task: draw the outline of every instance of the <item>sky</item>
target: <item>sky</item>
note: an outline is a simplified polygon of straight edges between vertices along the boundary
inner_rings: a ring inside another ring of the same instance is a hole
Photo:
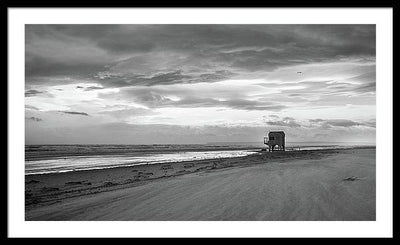
[[[261,142],[270,130],[285,130],[287,142],[366,142],[375,143],[376,126],[376,60],[375,25],[25,25],[25,144],[184,144],[218,142]]]

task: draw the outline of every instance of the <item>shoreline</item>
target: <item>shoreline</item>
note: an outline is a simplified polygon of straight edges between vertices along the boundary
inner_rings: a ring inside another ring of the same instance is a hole
[[[168,179],[197,174],[249,167],[267,163],[291,162],[306,159],[321,159],[328,156],[342,153],[346,154],[352,151],[375,149],[375,147],[363,147],[336,149],[312,150],[303,151],[271,152],[259,151],[254,154],[242,157],[237,157],[188,161],[169,163],[162,163],[138,165],[133,166],[70,172],[33,175],[25,175],[25,207],[27,212],[38,208],[57,203],[61,203],[66,200],[95,195],[100,193],[132,188]]]
[[[47,150],[41,151],[31,150],[27,151],[25,145],[25,156],[26,162],[39,160],[44,160],[57,159],[71,157],[80,157],[103,156],[113,156],[117,155],[132,156],[138,156],[151,154],[158,153],[164,154],[168,153],[187,152],[197,152],[230,151],[234,151],[239,150],[248,151],[265,148],[266,146],[262,144],[259,146],[235,146],[237,147],[230,146],[214,146],[212,145],[206,146],[210,148],[197,148],[189,147],[176,149],[170,148],[151,149],[139,148],[135,149],[123,148],[104,151],[90,151],[81,153],[77,152],[72,153],[67,151]],[[313,145],[313,144],[301,146],[288,146],[287,149],[292,149],[312,147],[320,147],[328,149],[341,148],[366,147],[377,147],[374,145],[338,145],[333,143],[330,145]],[[63,146],[61,145],[37,145],[38,147],[45,146]],[[69,147],[73,147],[77,145],[65,145]],[[33,147],[31,145],[27,147]]]
[[[206,161],[210,160],[211,161],[221,159],[229,159],[233,158],[246,157],[244,156],[233,156],[229,157],[222,157],[210,158],[191,160],[170,161],[150,162],[135,163],[129,164],[122,164],[106,166],[87,168],[69,170],[59,171],[48,172],[36,173],[25,173],[25,176],[38,175],[55,174],[59,174],[71,172],[90,171],[106,169],[121,168],[128,168],[136,166],[146,165],[165,164],[173,164],[185,162]],[[241,151],[252,152],[245,156],[248,156],[254,154],[260,153],[262,151],[252,150],[231,150],[234,151]],[[104,157],[108,157],[111,158],[116,156],[114,155],[104,155]],[[206,152],[211,152],[209,151],[203,151]],[[90,157],[94,157],[92,156],[87,156]],[[73,156],[71,157],[75,157],[77,156]],[[218,150],[213,150],[216,151]],[[97,155],[100,156],[102,155]],[[56,159],[58,158],[53,158]]]
[[[212,160],[233,158],[244,157],[242,156],[237,156],[235,157],[228,157],[210,158],[198,160],[192,160],[170,161],[165,161],[149,163],[146,162],[140,163],[125,164],[104,166],[89,168],[76,169],[72,169],[57,171],[37,173],[26,173],[25,171],[25,176],[37,175],[50,174],[58,174],[70,172],[89,171],[105,169],[120,168],[130,167],[142,165],[163,164],[173,164],[182,162],[193,161]],[[60,156],[48,158],[43,158],[37,157],[37,159],[32,159],[24,161],[26,162],[44,160],[60,159],[64,158],[72,157],[76,158],[83,157],[83,158],[87,157],[89,158],[102,156],[111,158],[117,156],[123,156],[127,157],[131,156],[133,157],[132,153],[117,154],[111,154],[102,153],[95,155],[83,155]],[[353,149],[372,148],[376,148],[376,146],[341,146],[339,147],[315,149],[295,149],[298,147],[289,148],[285,151],[286,153],[296,151],[296,152],[309,151],[337,150],[338,149]],[[240,149],[233,149],[210,149],[198,151],[188,151],[191,152],[204,152],[227,151],[241,151],[252,152],[252,154],[265,153],[269,152],[265,150],[257,150],[256,148]],[[163,151],[155,153],[146,153],[142,156],[153,155],[168,153],[176,153],[187,152],[184,150],[180,150],[178,151],[172,150],[168,151]]]
[[[211,148],[202,148],[204,149],[193,148],[167,149],[129,149],[129,151],[118,150],[116,151],[93,152],[77,153],[61,152],[50,154],[52,153],[43,154],[36,156],[31,152],[25,153],[25,157],[29,159],[25,160],[27,161],[44,160],[62,158],[69,157],[104,156],[113,156],[117,155],[132,156],[136,156],[138,153],[140,157],[141,156],[149,154],[154,154],[154,152],[161,153],[161,154],[166,153],[189,152],[194,152],[198,151],[205,152],[224,151],[228,151],[243,150],[243,151],[256,149],[258,147],[248,147],[250,146],[242,147],[217,147]]]

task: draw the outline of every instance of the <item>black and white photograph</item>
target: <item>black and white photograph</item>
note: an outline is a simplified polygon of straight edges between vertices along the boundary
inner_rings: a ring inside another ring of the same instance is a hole
[[[377,117],[377,85],[392,82],[377,79],[377,68],[392,61],[377,58],[378,23],[327,23],[315,23],[218,23],[166,23],[161,21],[154,23],[72,23],[35,21],[23,24],[23,67],[19,67],[23,77],[23,148],[22,176],[23,180],[23,222],[42,221],[201,221],[300,221],[356,221],[373,223],[380,220],[377,216],[377,166],[393,164],[377,160],[377,148],[391,148],[390,137],[385,145],[378,145],[377,120],[386,121]]]

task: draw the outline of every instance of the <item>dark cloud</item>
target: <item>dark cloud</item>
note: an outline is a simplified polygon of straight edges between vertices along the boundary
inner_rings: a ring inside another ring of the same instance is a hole
[[[374,92],[375,94],[376,90],[376,82],[374,81],[375,82],[366,83],[368,84],[363,84],[355,88],[354,91],[359,92]]]
[[[284,117],[283,120],[292,121],[296,120],[292,117]]]
[[[183,75],[181,70],[177,70],[179,71],[174,71],[166,73],[157,74],[153,76],[152,77],[139,79],[139,83],[149,85],[147,86],[156,85],[161,85],[168,84],[181,83],[185,79],[191,78],[191,77],[187,75]]]
[[[226,70],[217,70],[217,71],[210,73],[208,73],[198,74],[196,78],[196,82],[216,82],[221,80],[228,79],[235,76],[236,75],[234,72]]]
[[[27,53],[26,55],[27,57],[25,63],[25,76],[29,82],[30,78],[41,77],[49,77],[66,76],[76,78],[88,77],[90,74],[105,70],[106,62],[99,61],[94,59],[89,61],[79,60],[80,59],[72,60],[62,60],[62,58],[44,57],[37,56],[36,54],[31,54]],[[60,50],[58,51],[62,53],[64,51]]]
[[[376,128],[376,119],[370,119],[372,120],[365,121],[363,124],[370,127],[375,128]]]
[[[104,75],[104,73],[97,74],[93,75],[93,78],[100,78],[99,83],[106,87],[119,87],[142,86],[169,85],[174,84],[181,84],[200,83],[202,82],[207,83],[216,82],[234,77],[236,74],[230,71],[224,70],[211,71],[207,73],[195,72],[185,72],[182,70],[176,70],[174,71],[166,72],[162,72],[154,74],[148,76],[141,74],[136,74],[116,75],[110,74]]]
[[[160,94],[156,92],[149,91],[145,91],[135,90],[129,92],[130,99],[141,104],[143,104],[150,107],[164,107],[172,104],[175,103],[175,102],[167,97]]]
[[[193,82],[212,82],[236,75],[250,74],[257,71],[264,72],[287,66],[332,61],[345,58],[366,58],[375,56],[375,25],[370,25],[26,25],[26,71],[27,81],[39,76],[91,77],[100,72],[117,71],[117,77],[107,80],[99,79],[101,83],[115,82],[114,86],[121,86],[143,84],[151,85]],[[215,71],[215,67],[219,67],[223,72]]]
[[[327,120],[323,123],[330,126],[348,127],[364,125],[361,123],[350,120],[344,119],[336,119],[334,120]]]
[[[80,112],[70,111],[58,111],[62,113],[76,115],[88,116],[90,115],[84,112]]]
[[[140,39],[137,39],[131,42],[127,42],[127,40],[126,39],[122,39],[117,36],[112,36],[114,37],[106,39],[104,38],[102,39],[96,44],[100,47],[112,53],[138,52],[147,52],[152,50],[155,46],[155,45],[144,38]]]
[[[77,86],[74,88],[79,89],[81,89],[85,91],[89,91],[98,90],[104,89],[104,87],[100,86],[85,86],[87,87],[81,86]]]
[[[122,95],[127,99],[146,106],[152,108],[160,108],[171,107],[186,108],[209,107],[224,107],[233,109],[246,110],[255,110],[278,111],[282,110],[286,108],[286,106],[266,101],[261,101],[246,99],[233,98],[233,97],[222,100],[208,97],[196,97],[195,95],[191,96],[190,94],[186,93],[182,93],[182,97],[177,100],[173,100],[171,99],[166,91],[159,90],[137,89],[132,90],[126,90],[124,95],[122,92]],[[103,97],[108,97],[111,95],[100,95]],[[166,96],[162,93],[167,93]]]
[[[320,123],[325,121],[322,119],[310,119],[309,121],[312,123]]]
[[[374,48],[375,39],[370,38],[375,35],[375,25],[369,25],[29,25],[26,33],[39,35],[60,34],[82,38],[92,41],[104,49],[112,52],[131,51],[147,52],[155,48],[162,47],[185,49],[212,47],[224,45],[221,50],[246,49],[253,46],[257,50],[267,47],[277,47],[288,43],[296,47],[327,47],[331,46],[343,49],[348,52],[356,53]],[[352,47],[357,43],[357,47]]]
[[[96,90],[103,89],[103,87],[97,86],[89,86],[83,89],[86,91]]]

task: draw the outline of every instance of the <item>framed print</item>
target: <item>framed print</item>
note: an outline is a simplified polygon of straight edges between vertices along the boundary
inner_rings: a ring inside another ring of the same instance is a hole
[[[393,174],[392,143],[392,9],[385,8],[87,8],[10,8],[8,25],[9,146],[10,154],[8,164],[9,237],[345,237],[392,237],[392,178]]]

